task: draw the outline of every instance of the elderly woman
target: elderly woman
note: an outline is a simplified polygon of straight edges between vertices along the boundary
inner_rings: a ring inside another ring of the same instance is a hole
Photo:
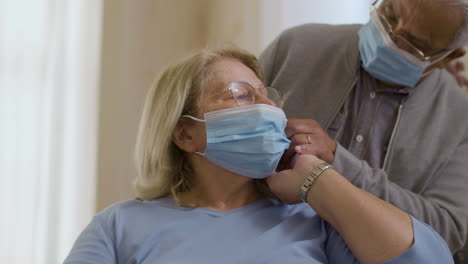
[[[238,49],[204,50],[165,70],[148,95],[141,123],[136,154],[139,173],[136,185],[140,199],[122,202],[111,206],[97,215],[79,237],[65,263],[315,263],[452,263],[451,255],[444,241],[432,229],[393,206],[355,187],[329,165],[312,155],[297,155],[290,169],[275,172],[276,166],[290,142],[284,132],[287,121],[281,106],[281,98],[274,88],[263,87],[262,72],[254,56]]]

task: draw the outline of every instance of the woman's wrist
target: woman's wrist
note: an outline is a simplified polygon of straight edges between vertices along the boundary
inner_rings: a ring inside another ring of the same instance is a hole
[[[330,164],[326,163],[327,162],[320,161],[318,165],[314,166],[309,172],[303,184],[301,185],[300,190],[300,196],[302,201],[307,202],[308,202],[307,197],[310,190],[315,183],[322,174],[327,170],[333,168]],[[313,162],[316,163],[317,165],[317,162]]]
[[[340,201],[343,197],[336,191],[341,189],[343,186],[348,184],[344,177],[342,176],[332,168],[327,168],[322,174],[315,182],[313,186],[309,190],[306,197],[308,203],[320,216],[331,224],[335,222],[335,214],[334,210],[338,209]]]

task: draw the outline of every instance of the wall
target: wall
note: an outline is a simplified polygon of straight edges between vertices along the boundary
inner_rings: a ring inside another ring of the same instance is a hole
[[[230,0],[210,0],[205,8],[206,15],[207,19],[206,24],[206,28],[207,32],[206,39],[207,46],[212,47],[223,45],[225,43],[233,43],[255,54],[260,54],[259,33],[260,29],[259,24],[259,1],[245,0],[238,0],[234,1]]]
[[[192,50],[201,49],[205,44],[205,20],[203,13],[202,0],[192,1],[181,0],[161,1],[144,0],[134,1],[125,1],[105,0],[104,5],[102,55],[99,126],[97,204],[98,211],[114,202],[133,197],[132,183],[136,172],[133,162],[133,149],[136,137],[137,127],[145,95],[152,81],[163,66],[177,58],[183,56]]]

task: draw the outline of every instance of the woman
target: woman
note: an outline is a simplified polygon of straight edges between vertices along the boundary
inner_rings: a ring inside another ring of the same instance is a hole
[[[432,229],[385,202],[355,187],[326,163],[311,155],[296,155],[291,169],[274,172],[279,160],[290,142],[285,135],[286,117],[280,108],[281,100],[275,89],[263,87],[261,70],[254,56],[236,49],[203,51],[165,70],[148,95],[141,123],[136,152],[136,157],[139,173],[136,185],[140,200],[122,202],[109,207],[97,215],[79,237],[65,263],[382,263],[452,263],[451,256],[446,244]]]

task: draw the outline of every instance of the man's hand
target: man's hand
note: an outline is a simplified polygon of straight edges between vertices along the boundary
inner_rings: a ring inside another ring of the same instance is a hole
[[[316,157],[316,156],[308,154],[298,154],[294,156],[292,163],[292,169],[285,170],[275,173],[271,176],[266,179],[266,181],[270,189],[279,199],[285,203],[290,204],[295,204],[301,202],[300,195],[299,196],[301,186],[305,181],[311,171],[317,166],[324,162]]]
[[[458,84],[461,88],[468,89],[468,82],[467,78],[463,75],[464,67],[465,69],[464,64],[463,62],[458,60],[459,61],[453,61],[445,65],[445,69],[454,76]]]
[[[332,164],[334,159],[334,155],[337,145],[335,141],[328,136],[328,135],[315,120],[305,119],[289,119],[285,130],[287,137],[292,141],[289,149],[285,151],[278,167],[279,171],[292,168],[292,161],[296,153],[305,154],[311,154],[316,156],[320,159]]]
[[[466,50],[463,48],[459,48],[455,50],[442,61],[441,64],[440,68],[444,68],[450,73],[453,75],[457,82],[460,87],[466,89],[464,90],[468,90],[468,80],[463,74],[465,68],[464,64],[461,60],[457,60],[462,57],[466,55]]]

